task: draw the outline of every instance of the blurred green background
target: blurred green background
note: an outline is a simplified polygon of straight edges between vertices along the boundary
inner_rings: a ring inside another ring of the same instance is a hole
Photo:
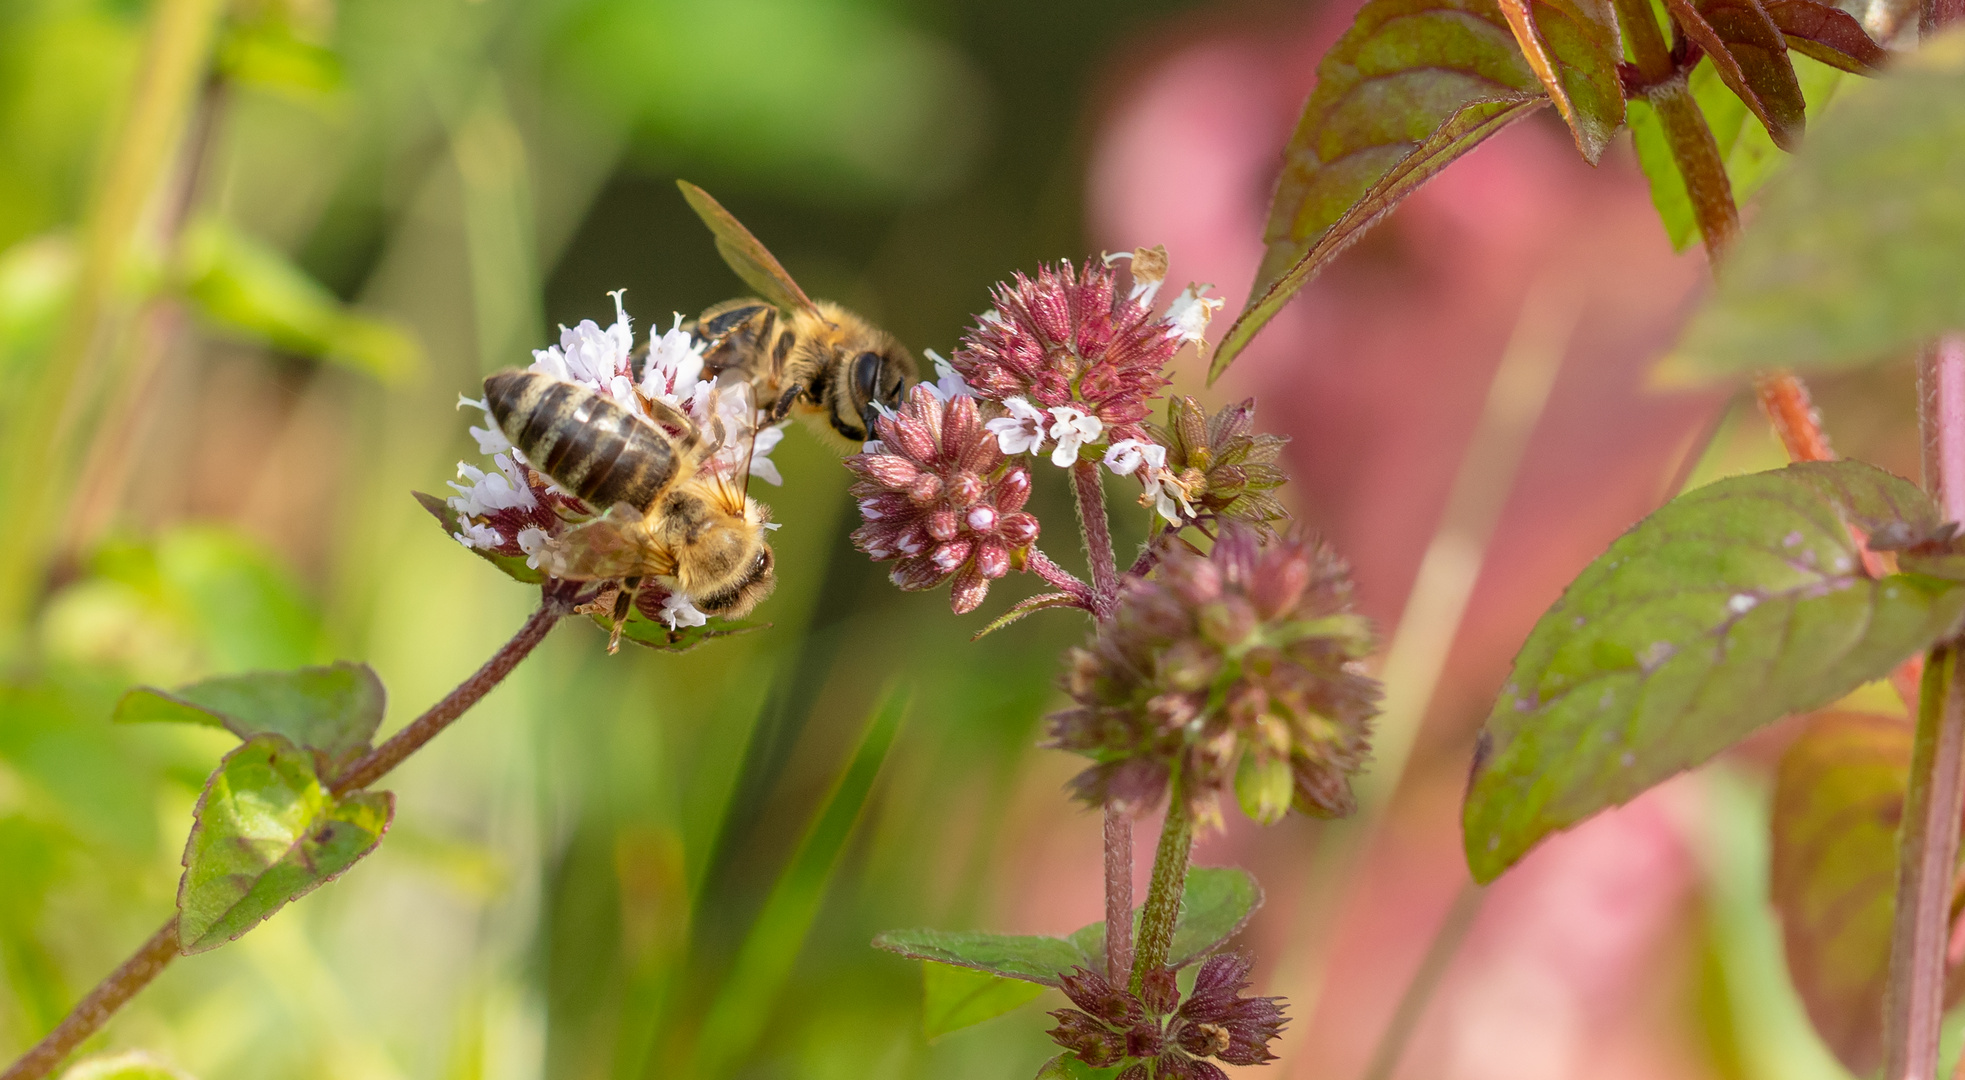
[[[625,287],[638,331],[742,292],[673,188],[678,175],[708,186],[764,237],[810,292],[858,306],[911,342],[947,350],[1005,270],[1079,253],[1084,103],[1103,56],[1173,3],[936,3],[905,0],[235,0],[8,0],[0,9],[0,421],[16,441],[68,399],[81,417],[8,470],[9,507],[37,497],[28,471],[55,477],[35,525],[9,529],[8,565],[53,562],[54,578],[15,584],[0,721],[0,1059],[20,1053],[169,912],[191,803],[226,741],[207,731],[110,728],[109,706],[128,684],[356,657],[380,670],[397,725],[448,690],[517,627],[536,598],[446,539],[408,494],[441,488],[459,458],[476,459],[455,396],[552,339],[552,326],[611,313],[605,291]],[[1058,652],[1082,630],[1061,616],[973,645],[937,596],[900,596],[848,543],[847,474],[810,435],[795,431],[777,454],[788,483],[773,491],[782,585],[762,614],[775,627],[680,656],[604,651],[599,630],[569,622],[488,702],[389,780],[402,810],[382,851],[226,950],[175,965],[94,1044],[149,1047],[203,1078],[683,1076],[692,1052],[714,1076],[1027,1076],[1049,1053],[1034,1011],[923,1044],[918,966],[869,949],[872,933],[896,925],[972,925],[992,915],[1015,787],[1026,784]],[[785,982],[727,979],[736,955],[892,676],[913,694],[909,715]],[[209,29],[210,75],[187,83],[178,120],[147,91],[146,42],[170,26]],[[119,172],[151,179],[126,226],[128,265],[92,279],[91,245],[114,215]],[[180,125],[189,155],[129,159],[131,112]],[[1055,815],[1073,816],[1055,786],[1070,764],[1055,760],[1036,781]],[[691,1048],[717,994],[727,997],[714,1048]],[[85,302],[99,318],[78,347],[67,319]],[[89,369],[63,384],[49,370],[81,358]]]

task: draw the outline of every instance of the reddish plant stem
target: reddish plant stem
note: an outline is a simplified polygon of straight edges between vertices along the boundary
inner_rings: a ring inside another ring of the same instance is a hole
[[[543,588],[541,604],[518,632],[468,679],[380,747],[358,761],[330,786],[337,796],[373,783],[434,737],[503,680],[571,609],[578,587],[576,583],[554,582]],[[0,1075],[0,1080],[41,1080],[96,1031],[130,998],[147,985],[178,955],[176,914],[141,948],[99,984],[49,1034]]]
[[[573,591],[569,583],[553,582],[543,588],[541,604],[518,632],[469,678],[391,738],[359,760],[332,783],[330,791],[337,796],[366,787],[382,777],[451,724],[505,678],[541,642],[554,625],[570,611]]]
[[[1030,571],[1058,589],[1073,596],[1084,609],[1097,615],[1092,588],[1066,570],[1059,566],[1040,550],[1033,546],[1029,552],[1027,565]]]
[[[1078,461],[1070,469],[1076,498],[1076,506],[1085,544],[1092,583],[1094,613],[1101,621],[1109,618],[1116,606],[1119,589],[1119,579],[1099,471],[1098,462]]]
[[[0,1080],[39,1080],[54,1070],[75,1048],[92,1035],[128,1000],[155,979],[178,954],[177,917],[173,916],[128,959],[98,985],[45,1037],[0,1075]]]
[[[1950,905],[1961,812],[1965,812],[1965,687],[1957,677],[1958,644],[1938,645],[1927,660],[1904,812],[1900,828],[1897,897],[1884,1009],[1884,1080],[1932,1080],[1938,1073],[1939,1027],[1943,1016]]]
[[[1106,941],[1105,956],[1107,978],[1114,983],[1128,976],[1133,960],[1133,822],[1129,814],[1108,803],[1104,810],[1103,840],[1104,846]]]

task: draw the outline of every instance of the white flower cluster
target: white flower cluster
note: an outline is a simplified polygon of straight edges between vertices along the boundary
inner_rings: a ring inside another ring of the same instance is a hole
[[[655,424],[652,402],[665,403],[709,431],[721,426],[724,442],[704,467],[733,475],[748,466],[749,474],[777,486],[783,479],[770,455],[783,437],[783,424],[761,428],[748,383],[719,386],[717,378],[702,379],[704,345],[681,328],[681,315],[668,332],[650,336],[648,354],[639,382],[634,377],[631,357],[635,346],[632,325],[619,290],[612,293],[617,319],[605,329],[588,319],[571,328],[562,327],[559,344],[534,352],[530,370],[589,387]],[[482,453],[492,457],[498,471],[491,473],[460,461],[459,475],[466,483],[450,483],[458,493],[447,501],[465,519],[454,537],[467,548],[490,549],[504,545],[504,537],[492,526],[470,520],[505,508],[534,509],[538,502],[516,466],[525,460],[492,419],[486,401],[459,397],[459,408],[468,405],[486,413],[486,426],[469,428]],[[707,618],[668,582],[671,593],[661,613],[670,627],[703,625]],[[549,537],[543,530],[527,526],[513,538],[535,569]]]
[[[1062,469],[1076,463],[1081,446],[1096,444],[1104,435],[1104,424],[1098,417],[1073,406],[1056,406],[1042,411],[1021,396],[1005,398],[1003,404],[1010,415],[986,421],[985,428],[997,437],[1000,450],[1007,455],[1041,452],[1046,440],[1054,440],[1056,444],[1051,456],[1052,463]]]

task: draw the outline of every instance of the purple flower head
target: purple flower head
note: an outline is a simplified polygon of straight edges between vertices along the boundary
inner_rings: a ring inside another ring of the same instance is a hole
[[[1087,1065],[1102,1068],[1125,1065],[1119,1076],[1225,1080],[1225,1074],[1207,1058],[1238,1065],[1260,1065],[1275,1059],[1268,1047],[1287,1023],[1280,997],[1245,997],[1249,962],[1234,955],[1217,955],[1202,963],[1191,995],[1182,1003],[1173,970],[1165,967],[1148,974],[1137,995],[1108,981],[1102,974],[1079,967],[1061,978],[1061,987],[1077,1009],[1057,1009],[1050,1014],[1059,1024],[1047,1034]]]
[[[951,605],[956,614],[968,613],[983,601],[990,581],[1005,575],[1039,535],[1038,519],[1022,510],[1030,494],[1031,478],[1024,464],[1009,462],[984,426],[978,400],[967,396],[943,401],[928,384],[917,384],[896,413],[875,420],[876,441],[867,443],[863,452],[845,459],[847,467],[862,478],[849,489],[858,502],[864,524],[851,535],[856,546],[877,561],[897,560],[890,578],[903,590],[926,590],[953,578]]]
[[[1379,687],[1357,667],[1373,646],[1368,625],[1350,610],[1349,569],[1327,547],[1292,534],[1265,538],[1250,524],[1227,519],[1212,552],[1204,555],[1172,543],[1153,578],[1131,580],[1112,618],[1098,627],[1091,642],[1071,652],[1064,684],[1077,706],[1048,717],[1049,746],[1085,754],[1096,762],[1072,782],[1081,799],[1139,811],[1157,804],[1177,763],[1196,814],[1218,822],[1217,796],[1231,786],[1251,817],[1272,822],[1292,807],[1317,817],[1343,816],[1355,808],[1348,780],[1365,762]]]

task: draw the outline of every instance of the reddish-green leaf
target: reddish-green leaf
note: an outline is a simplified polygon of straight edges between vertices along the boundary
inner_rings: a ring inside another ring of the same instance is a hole
[[[1499,0],[1499,6],[1524,56],[1570,128],[1580,154],[1594,164],[1624,120],[1624,96],[1616,68],[1622,54],[1614,15],[1605,0]]]
[[[1763,7],[1783,35],[1789,48],[1828,65],[1856,74],[1873,75],[1889,57],[1887,51],[1867,35],[1857,19],[1841,9],[1812,0],[1767,0]]]
[[[1549,101],[1494,0],[1371,0],[1318,66],[1319,79],[1287,148],[1265,235],[1266,253],[1245,307],[1215,352],[1209,378],[1218,377],[1256,334],[1323,267],[1418,186],[1482,140]],[[1565,62],[1566,38],[1551,36],[1547,44]]]
[[[1772,899],[1781,916],[1790,976],[1819,1035],[1854,1075],[1868,1075],[1880,1065],[1882,1001],[1888,973],[1897,860],[1897,830],[1903,807],[1913,734],[1911,724],[1899,718],[1853,713],[1826,713],[1814,718],[1782,758],[1776,781],[1772,825]]]
[[[514,580],[529,584],[540,584],[546,579],[544,573],[528,565],[525,557],[518,555],[508,556],[470,547],[473,553],[485,559]],[[422,492],[412,492],[418,502],[439,521],[446,533],[454,538],[462,531],[460,514],[442,498]]]
[[[1778,147],[1791,152],[1797,147],[1804,127],[1805,101],[1788,55],[1786,39],[1758,0],[1665,0],[1668,10],[1689,39],[1704,50],[1720,77],[1760,120]]]
[[[1464,849],[1476,880],[1490,881],[1549,834],[1623,802],[1784,715],[1818,709],[1955,631],[1965,613],[1965,585],[1915,573],[1870,578],[1848,529],[1927,536],[1939,526],[1937,510],[1914,485],[1861,462],[1809,463],[1723,480],[1680,496],[1626,533],[1576,579],[1532,631],[1486,724],[1463,811]]]

